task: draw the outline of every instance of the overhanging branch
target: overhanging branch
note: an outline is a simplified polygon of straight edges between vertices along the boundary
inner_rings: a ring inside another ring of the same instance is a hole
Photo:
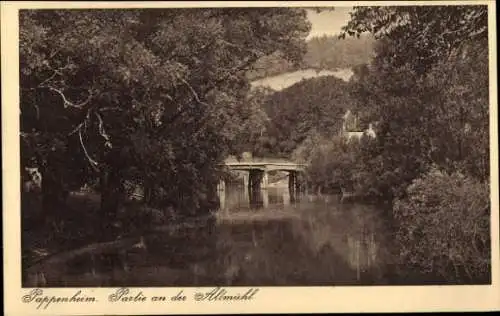
[[[184,83],[189,89],[191,92],[197,103],[207,106],[209,105],[205,102],[201,101],[198,95],[194,89],[185,79],[181,78],[180,77],[180,81]]]
[[[103,120],[100,114],[96,112],[95,113],[95,114],[99,121],[99,133],[105,140],[105,146],[109,147],[111,148],[112,146],[109,135],[106,132],[104,128],[104,125]]]
[[[93,95],[91,90],[88,90],[89,95],[87,99],[86,100],[82,102],[77,104],[70,101],[69,101],[61,90],[48,86],[50,87],[46,87],[46,88],[59,94],[63,100],[65,108],[70,107],[81,109],[82,108],[87,104],[89,103],[92,98]]]
[[[88,153],[86,148],[83,142],[81,131],[81,128],[78,130],[80,143],[83,150],[85,154],[87,159],[92,167],[95,171],[99,171],[98,167],[97,169],[98,163],[94,160],[92,159]]]

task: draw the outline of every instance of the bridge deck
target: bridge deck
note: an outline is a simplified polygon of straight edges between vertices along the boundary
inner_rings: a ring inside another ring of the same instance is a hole
[[[254,169],[261,170],[283,170],[285,171],[290,170],[294,170],[298,171],[303,170],[308,166],[304,164],[292,162],[284,159],[257,159],[253,158],[255,159],[247,160],[227,159],[224,164],[231,169],[236,170],[250,170]]]

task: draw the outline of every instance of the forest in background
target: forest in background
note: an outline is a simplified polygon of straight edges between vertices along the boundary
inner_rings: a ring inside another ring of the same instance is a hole
[[[244,150],[254,152],[256,156],[290,158],[294,151],[306,142],[319,137],[330,138],[339,134],[342,122],[342,117],[354,102],[350,94],[351,84],[333,76],[326,76],[301,81],[281,91],[271,91],[267,89],[255,90],[254,94],[260,96],[262,109],[265,116],[263,127],[253,129],[255,134],[247,138],[251,141]],[[307,160],[305,156],[298,160]]]
[[[278,53],[263,57],[257,61],[252,70],[247,73],[249,79],[254,80],[302,69],[333,70],[348,68],[354,68],[370,62],[374,55],[374,51],[375,39],[369,34],[364,34],[358,38],[351,38],[341,39],[336,36],[329,36],[313,37],[307,41],[307,50],[301,63],[294,66]]]
[[[338,135],[341,127],[342,116],[348,109],[352,109],[357,101],[351,92],[353,85],[333,76],[326,76],[322,78],[305,79],[281,91],[274,91],[268,88],[260,87],[251,92],[248,99],[249,107],[253,107],[260,118],[252,121],[256,125],[248,125],[239,141],[241,151],[253,152],[257,156],[291,158],[301,161],[307,161],[310,157],[304,154],[312,150],[326,140]],[[375,54],[375,38],[370,34],[362,34],[361,36],[342,39],[337,36],[329,36],[313,37],[307,41],[307,49],[302,61],[294,66],[285,59],[281,57],[279,52],[260,58],[246,75],[251,81],[302,69],[330,70],[332,71],[343,68],[351,69],[356,72],[364,66],[370,63]]]

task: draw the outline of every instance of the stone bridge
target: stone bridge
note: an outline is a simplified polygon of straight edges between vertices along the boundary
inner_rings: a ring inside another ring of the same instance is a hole
[[[294,199],[297,193],[300,189],[300,184],[298,180],[298,174],[305,171],[307,165],[290,161],[285,159],[259,158],[249,158],[239,160],[235,158],[229,158],[224,162],[227,169],[235,171],[245,171],[247,172],[243,177],[245,189],[247,188],[250,197],[260,193],[261,190],[267,190],[269,183],[268,173],[272,171],[283,171],[288,172],[288,186],[291,199]],[[219,194],[225,190],[225,180],[220,180],[218,187]]]

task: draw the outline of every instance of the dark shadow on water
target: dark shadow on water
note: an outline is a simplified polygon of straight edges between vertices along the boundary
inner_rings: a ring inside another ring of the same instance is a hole
[[[196,231],[179,231],[174,234],[153,234],[145,237],[146,248],[104,255],[96,258],[80,258],[67,263],[65,269],[58,269],[46,285],[55,287],[94,286],[240,286],[313,286],[386,284],[381,278],[381,273],[375,269],[359,268],[359,253],[358,257],[358,270],[349,260],[348,256],[351,239],[341,234],[335,235],[329,230],[319,231],[319,222],[313,223],[307,218],[282,218],[278,219],[254,220],[239,222],[220,222],[215,229],[200,229]]]
[[[129,242],[104,252],[92,256],[85,254],[72,257],[57,264],[46,264],[41,268],[27,273],[23,262],[23,287],[103,287],[134,286],[148,287],[155,286],[285,286],[400,285],[453,285],[436,275],[424,275],[408,266],[398,266],[396,258],[398,251],[394,243],[394,228],[383,206],[348,203],[340,204],[335,196],[321,198],[304,196],[293,204],[287,195],[276,190],[268,190],[269,195],[265,206],[260,198],[255,204],[242,192],[236,194],[228,193],[226,208],[221,210],[217,216],[217,221],[209,221],[205,225],[172,230],[168,229],[143,234],[143,242],[137,246],[137,241]],[[62,242],[62,253],[75,251],[95,241],[79,240]],[[23,233],[23,250],[36,239],[36,235]],[[68,229],[86,230],[82,220],[76,221]],[[491,284],[491,279],[483,279],[467,284]],[[82,209],[91,214],[92,208],[90,204]],[[27,225],[29,219],[23,219],[23,225]]]
[[[129,245],[92,256],[86,255],[77,256],[58,265],[46,266],[42,272],[46,282],[36,286],[59,287],[173,286],[306,286],[450,284],[445,282],[425,282],[420,275],[409,275],[408,267],[397,267],[394,261],[393,229],[382,207],[352,203],[340,204],[335,196],[321,198],[304,196],[292,203],[286,193],[269,189],[265,206],[260,195],[254,202],[240,188],[240,192],[227,192],[226,208],[221,210],[217,216],[217,220],[204,226],[152,232],[143,235],[143,245],[139,247]],[[34,287],[32,280],[24,278],[23,286]]]

